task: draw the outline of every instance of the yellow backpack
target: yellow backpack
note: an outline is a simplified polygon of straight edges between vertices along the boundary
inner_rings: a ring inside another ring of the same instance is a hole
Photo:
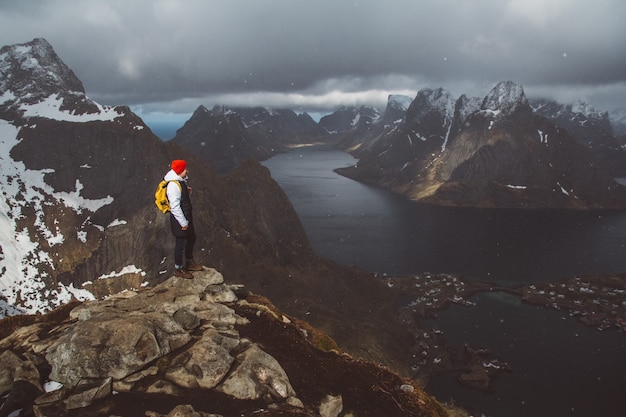
[[[170,206],[169,201],[167,197],[167,191],[166,193],[168,182],[172,181],[176,182],[182,192],[182,187],[179,181],[175,180],[165,181],[167,180],[162,180],[158,185],[155,194],[155,203],[157,207],[162,213],[166,213],[170,211]]]

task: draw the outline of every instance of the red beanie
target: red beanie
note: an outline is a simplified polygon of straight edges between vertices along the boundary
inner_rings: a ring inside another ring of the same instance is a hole
[[[186,161],[182,160],[173,160],[171,164],[171,168],[175,173],[179,175],[185,170],[187,165]]]

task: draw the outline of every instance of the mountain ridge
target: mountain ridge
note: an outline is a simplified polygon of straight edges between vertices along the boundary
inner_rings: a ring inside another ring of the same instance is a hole
[[[210,110],[201,105],[177,132],[172,141],[192,151],[221,175],[230,172],[246,160],[251,159],[261,161],[302,143],[323,141],[327,134],[307,113],[297,114],[291,109],[274,109],[266,107],[239,107],[215,106]]]
[[[481,107],[475,110],[477,100],[469,100],[463,96],[456,100],[444,90],[422,89],[407,111],[404,123],[396,129],[383,134],[383,139],[366,137],[357,146],[353,143],[345,148],[360,158],[356,166],[338,169],[338,172],[351,178],[385,187],[419,201],[435,204],[458,206],[536,208],[626,208],[626,191],[608,175],[608,170],[593,152],[580,144],[568,133],[533,111],[520,85],[509,81],[498,83],[482,101]],[[623,158],[623,149],[613,148]]]

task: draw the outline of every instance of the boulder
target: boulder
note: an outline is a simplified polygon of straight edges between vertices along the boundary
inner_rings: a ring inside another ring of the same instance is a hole
[[[237,357],[236,366],[225,381],[217,387],[218,390],[236,398],[244,400],[254,400],[264,397],[268,399],[285,399],[296,395],[285,372],[278,362],[271,356],[265,352],[257,345],[252,343],[241,353]]]
[[[166,415],[150,411],[145,413],[146,417],[222,417],[221,415],[215,414],[196,411],[193,406],[189,405],[178,405],[173,409]]]
[[[321,402],[319,408],[319,412],[321,417],[337,417],[343,410],[343,399],[341,395],[334,396],[332,395],[327,395]]]
[[[47,352],[46,359],[52,366],[50,378],[70,386],[74,386],[84,379],[103,379],[109,377],[119,380],[140,370],[152,361],[169,353],[187,343],[191,337],[172,317],[164,313],[149,313],[122,317],[114,313],[111,319],[101,316],[93,320],[77,322],[71,330],[60,338]]]
[[[203,333],[202,338],[194,343],[187,349],[173,359],[169,368],[166,373],[166,379],[184,388],[199,388],[212,389],[219,383],[230,370],[235,358],[229,354],[239,343],[238,335],[231,336],[222,334],[216,330],[210,329]]]
[[[5,351],[0,354],[0,395],[10,390],[13,383],[16,369],[21,366],[23,362],[16,354],[11,351]]]
[[[252,342],[241,338],[235,326],[249,323],[226,304],[237,301],[233,288],[225,284],[222,275],[212,268],[194,274],[194,279],[171,278],[153,288],[139,291],[123,291],[104,300],[94,300],[83,303],[72,310],[67,321],[48,329],[38,325],[21,328],[18,334],[0,341],[6,350],[0,352],[0,391],[23,396],[19,383],[27,388],[29,400],[38,415],[52,415],[52,410],[72,410],[86,407],[117,392],[129,393],[138,390],[145,392],[177,396],[187,389],[213,390],[237,399],[252,400],[263,398],[269,401],[291,398],[296,402],[295,393],[285,372],[277,361]],[[49,379],[61,383],[63,388],[52,393],[44,393],[40,385],[38,368],[29,358],[38,359],[40,367],[50,368]],[[172,410],[169,415],[205,416],[195,411],[183,408]],[[24,350],[26,346],[38,346],[42,353]]]

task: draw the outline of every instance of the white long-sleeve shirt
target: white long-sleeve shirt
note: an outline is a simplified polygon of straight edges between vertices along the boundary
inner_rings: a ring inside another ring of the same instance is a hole
[[[181,189],[177,183],[173,182],[169,182],[167,186],[166,194],[170,205],[170,209],[171,213],[178,222],[182,228],[188,226],[189,222],[186,218],[180,205],[181,201]],[[186,179],[180,177],[175,171],[171,170],[165,175],[164,180],[169,181],[177,181],[181,182]]]

